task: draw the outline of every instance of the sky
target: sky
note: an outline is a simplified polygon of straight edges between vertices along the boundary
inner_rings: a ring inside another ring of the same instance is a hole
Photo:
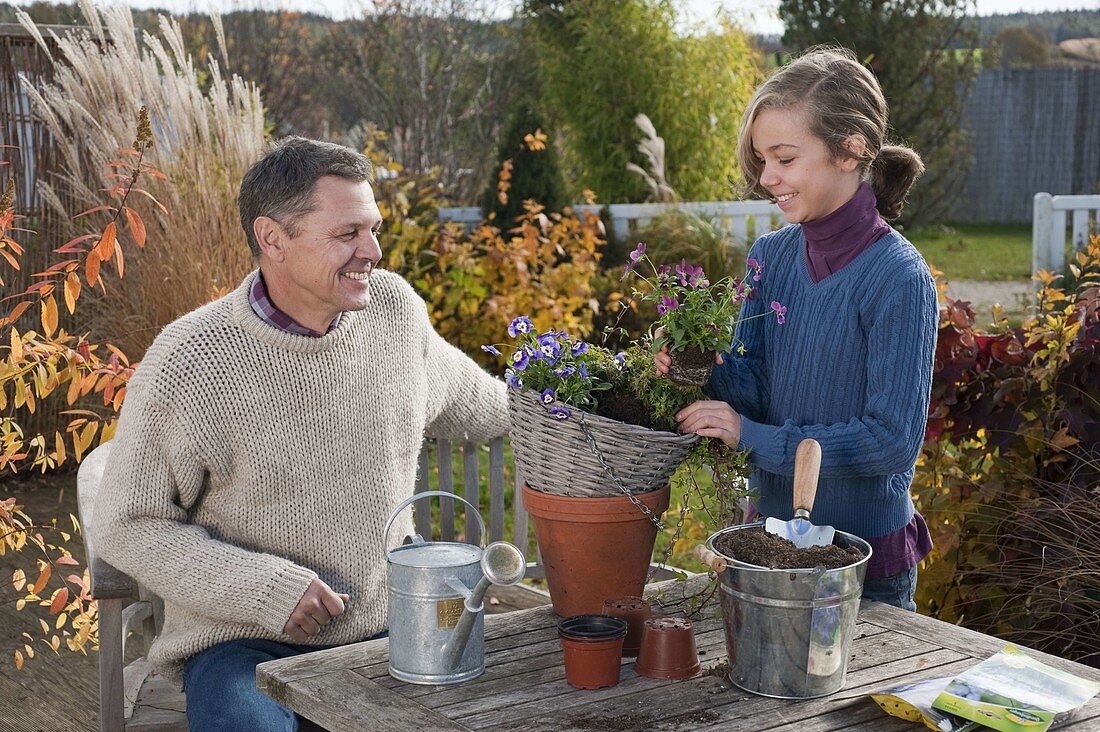
[[[165,8],[173,12],[204,12],[213,6],[224,12],[241,7],[274,7],[313,11],[337,17],[346,17],[365,3],[360,0],[124,0],[133,7],[146,8],[152,7]],[[713,20],[719,9],[724,8],[753,33],[780,34],[783,28],[776,11],[780,0],[679,0],[685,4],[687,17],[705,22]],[[1100,0],[977,0],[977,10],[980,15],[1086,9],[1100,11]],[[508,0],[480,0],[488,5],[496,5],[498,15],[507,16],[515,3]]]

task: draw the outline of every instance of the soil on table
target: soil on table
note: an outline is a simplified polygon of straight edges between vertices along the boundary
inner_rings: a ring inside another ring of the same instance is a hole
[[[865,555],[855,547],[844,548],[834,545],[799,548],[787,539],[767,532],[761,528],[732,531],[722,535],[714,544],[719,553],[746,563],[773,569],[796,569],[821,567],[833,569],[851,565],[862,559]]]
[[[629,393],[621,393],[611,390],[602,393],[599,398],[596,414],[611,419],[648,428],[653,428],[648,411],[640,399]]]

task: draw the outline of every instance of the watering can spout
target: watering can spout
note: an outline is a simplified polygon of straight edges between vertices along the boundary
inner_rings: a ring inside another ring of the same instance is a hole
[[[453,669],[459,664],[468,642],[475,623],[483,610],[483,601],[488,588],[493,584],[504,586],[514,585],[524,578],[526,570],[526,562],[522,552],[512,544],[501,541],[491,543],[485,549],[480,563],[483,575],[472,590],[456,579],[448,580],[449,585],[463,595],[464,599],[463,613],[443,648],[443,655],[447,669]]]

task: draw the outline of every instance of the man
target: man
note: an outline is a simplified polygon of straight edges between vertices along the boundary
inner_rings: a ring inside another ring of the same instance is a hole
[[[155,668],[184,684],[191,730],[296,729],[296,717],[255,688],[255,664],[320,647],[365,640],[387,628],[383,526],[393,509],[412,492],[423,435],[484,440],[507,432],[505,386],[439,337],[430,324],[425,304],[401,277],[375,268],[381,257],[377,236],[382,222],[370,183],[369,160],[340,146],[293,137],[282,140],[243,177],[239,200],[241,221],[259,266],[234,292],[175,321],[158,336],[132,378],[95,513],[93,541],[105,559],[165,598],[165,627],[148,654]],[[408,511],[402,528],[412,533]]]

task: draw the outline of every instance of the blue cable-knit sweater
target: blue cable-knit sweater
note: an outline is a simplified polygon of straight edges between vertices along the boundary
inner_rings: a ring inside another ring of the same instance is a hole
[[[937,292],[927,264],[913,246],[893,229],[845,267],[815,284],[808,271],[802,226],[792,225],[757,239],[749,255],[764,264],[754,297],[746,301],[735,336],[747,352],[726,354],[705,389],[712,398],[727,400],[742,416],[741,448],[748,448],[753,469],[750,485],[760,496],[757,506],[763,515],[791,519],[794,452],[801,440],[811,436],[821,444],[823,462],[812,521],[869,538],[885,535],[906,525],[915,513],[909,490],[925,430],[938,321]],[[787,308],[785,324],[778,324],[770,306],[776,300]]]

